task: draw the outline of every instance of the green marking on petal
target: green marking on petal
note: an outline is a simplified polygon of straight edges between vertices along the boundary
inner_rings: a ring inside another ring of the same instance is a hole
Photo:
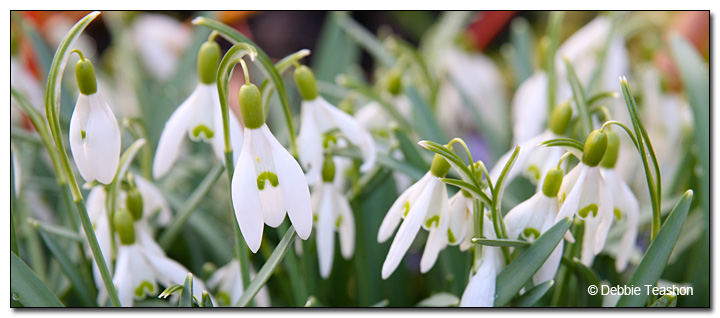
[[[318,219],[318,215],[315,213],[313,213],[313,222],[316,223]]]
[[[258,189],[262,191],[265,187],[266,181],[269,181],[272,187],[277,187],[279,183],[278,179],[276,174],[268,171],[265,171],[260,174],[257,178],[257,185]]]
[[[231,300],[229,296],[226,292],[222,291],[218,291],[215,295],[215,296],[219,303],[223,305],[224,306],[230,306],[231,304]]]
[[[86,137],[86,131],[82,130],[80,131],[81,133],[81,137],[83,141]]]
[[[578,213],[580,216],[580,217],[584,218],[588,217],[589,213],[592,212],[594,218],[595,216],[596,218],[598,210],[598,206],[595,204],[593,203],[581,209]]]
[[[621,210],[620,210],[617,208],[615,208],[613,212],[615,216],[618,221],[622,219],[622,214]]]
[[[204,134],[205,138],[209,139],[213,138],[214,134],[213,130],[212,130],[208,127],[205,125],[201,124],[192,129],[192,134],[195,138],[199,138],[200,134]]]
[[[404,219],[407,215],[409,211],[410,207],[409,201],[406,201],[403,207],[403,217]]]
[[[540,233],[537,229],[530,227],[528,227],[523,230],[523,235],[526,239],[530,239],[531,236],[535,239],[539,238],[540,234]]]
[[[338,215],[338,216],[335,222],[335,227],[337,228],[341,225],[342,221],[342,215]]]
[[[538,167],[534,165],[532,165],[528,167],[526,171],[527,176],[536,182],[539,181],[540,177],[540,171]]]
[[[154,287],[150,282],[146,281],[142,281],[138,287],[136,288],[134,292],[135,296],[139,298],[144,296],[146,294],[150,295],[155,293],[155,291]],[[145,293],[145,291],[146,290],[149,292]]]
[[[433,222],[434,223],[436,227],[438,223],[439,225],[439,217],[438,215],[434,215],[426,221],[426,227],[428,227],[428,228],[433,226]]]
[[[451,230],[451,229],[448,228],[447,235],[448,233],[448,241],[450,244],[454,244],[456,241],[456,239],[454,235]]]

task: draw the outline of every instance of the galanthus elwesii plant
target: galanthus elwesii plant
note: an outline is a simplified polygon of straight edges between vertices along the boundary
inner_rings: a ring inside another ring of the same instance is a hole
[[[480,11],[363,13],[364,19],[356,21],[354,12],[130,12],[88,13],[68,28],[78,12],[11,11],[11,32],[10,263],[10,307],[553,307],[709,307],[709,42],[703,12],[562,12]],[[612,293],[633,285],[640,293]],[[376,35],[365,27],[367,20],[379,27]]]

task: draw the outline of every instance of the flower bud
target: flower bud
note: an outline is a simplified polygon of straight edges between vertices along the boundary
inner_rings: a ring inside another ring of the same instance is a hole
[[[116,211],[113,219],[114,223],[114,227],[119,237],[120,241],[123,245],[131,245],[135,243],[134,221],[132,216],[130,212],[124,209],[120,209]]]
[[[571,102],[567,101],[556,106],[552,111],[550,119],[548,123],[548,128],[554,133],[558,135],[564,135],[569,125],[570,121],[572,117],[572,108],[570,103]]]
[[[294,73],[295,82],[303,100],[308,101],[316,99],[318,95],[315,78],[313,73],[308,66],[304,66],[297,67]]]
[[[397,69],[393,69],[388,72],[386,79],[386,83],[388,91],[394,96],[399,95],[402,91],[402,76],[401,72]]]
[[[431,164],[431,168],[430,170],[433,175],[437,177],[443,178],[448,172],[450,168],[450,166],[446,159],[441,156],[437,154],[435,154]]]
[[[141,219],[143,214],[143,199],[141,193],[135,188],[133,187],[127,191],[126,206],[133,218],[136,221]]]
[[[97,92],[97,84],[93,65],[89,59],[85,59],[81,58],[76,64],[75,69],[77,83],[81,94],[88,96],[93,94]]]
[[[212,84],[216,82],[216,77],[217,69],[220,58],[220,47],[215,41],[209,41],[202,44],[199,51],[198,60],[198,73],[201,84]]]
[[[601,166],[605,168],[614,168],[618,157],[619,151],[619,142],[620,144],[619,136],[614,131],[609,130],[606,132],[608,141],[607,142],[607,148],[604,156],[601,162]]]
[[[546,174],[542,189],[544,195],[551,198],[556,197],[558,193],[563,180],[564,174],[563,170],[556,167],[549,170]]]
[[[249,84],[244,84],[239,91],[239,100],[240,110],[244,125],[248,128],[252,129],[256,129],[260,127],[265,123],[262,102],[262,97],[260,92],[256,85],[251,83]]]
[[[607,134],[598,129],[591,132],[587,139],[584,146],[582,162],[586,165],[591,167],[595,167],[599,164],[603,157],[606,151],[608,142]]]
[[[327,156],[324,161],[322,172],[322,177],[324,182],[333,182],[335,174],[335,165],[333,160],[331,156]]]

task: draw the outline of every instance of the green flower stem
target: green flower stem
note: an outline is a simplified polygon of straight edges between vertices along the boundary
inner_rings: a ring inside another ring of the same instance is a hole
[[[549,40],[549,44],[544,54],[544,59],[545,69],[548,80],[548,114],[550,114],[554,108],[556,102],[555,99],[557,83],[555,60],[556,51],[559,45],[559,36],[564,12],[560,11],[555,11],[550,13],[547,29],[547,36]]]
[[[590,133],[592,129],[592,123],[586,101],[586,95],[577,75],[573,65],[565,56],[564,61],[566,66],[568,79],[572,89],[573,97],[575,101],[582,130],[581,140],[585,139]]]
[[[272,62],[265,52],[258,48],[255,43],[231,27],[215,20],[204,17],[197,17],[192,22],[193,25],[198,25],[207,27],[217,31],[225,38],[234,44],[245,44],[252,48],[256,52],[259,63],[265,75],[269,77],[274,85],[279,98],[282,105],[285,118],[288,129],[291,152],[293,156],[297,157],[298,153],[292,115],[289,102],[287,97],[282,79],[276,69]],[[222,79],[226,81],[229,80],[229,77]]]
[[[493,218],[493,223],[498,239],[508,239],[507,231],[502,217],[501,208],[502,195],[504,190],[505,178],[515,162],[519,153],[520,147],[516,146],[513,153],[504,167],[495,185],[492,198],[492,205],[491,210]],[[504,257],[505,255],[506,264],[511,261],[511,255],[508,247],[502,247]]]
[[[163,249],[167,250],[180,232],[183,226],[190,216],[195,210],[204,197],[205,198],[212,187],[222,174],[224,170],[224,167],[222,163],[217,163],[210,171],[182,205],[182,207],[173,219],[173,221],[161,235],[158,241],[163,248]]]
[[[69,50],[76,40],[91,21],[101,13],[93,12],[84,17],[74,25],[60,44],[53,58],[46,87],[45,102],[46,114],[50,131],[55,144],[54,150],[58,152],[61,164],[80,218],[82,226],[91,249],[94,259],[97,264],[104,284],[112,304],[115,308],[121,305],[107,265],[101,251],[90,220],[80,188],[71,168],[60,130],[59,114],[62,72],[66,65],[70,54]],[[60,174],[55,174],[60,178]]]
[[[303,280],[302,276],[299,270],[299,265],[297,261],[297,257],[293,248],[289,248],[286,256],[283,260],[286,266],[295,306],[299,307],[303,306],[309,295],[307,289],[307,281]],[[288,227],[286,224],[282,224],[278,229],[278,234],[279,236],[288,231]],[[308,251],[305,247],[303,244],[303,250]],[[309,259],[309,257],[304,257],[304,259]],[[307,261],[306,263],[303,265],[307,265]],[[306,275],[306,277],[310,275]]]
[[[476,197],[473,200],[474,233],[477,238],[484,238],[483,234],[484,212],[484,203],[481,203]],[[473,244],[474,257],[472,263],[472,270],[474,275],[479,268],[481,258],[482,256],[482,245],[478,244]]]

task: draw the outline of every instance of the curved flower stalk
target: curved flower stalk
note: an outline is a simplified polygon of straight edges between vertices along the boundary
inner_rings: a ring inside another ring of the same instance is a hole
[[[237,303],[243,293],[243,284],[240,263],[237,259],[233,258],[230,262],[217,270],[213,274],[207,281],[207,286],[211,289],[216,290],[215,296],[219,303],[217,304],[224,306],[231,306]],[[266,307],[270,306],[270,297],[266,287],[262,287],[254,299],[256,305],[260,307]],[[250,273],[254,277],[254,271]]]
[[[556,221],[572,216],[577,215],[585,221],[585,227],[583,241],[581,260],[584,265],[591,266],[595,256],[603,249],[613,219],[613,196],[601,173],[599,165],[605,153],[607,146],[607,138],[606,133],[596,129],[588,136],[583,152],[582,161],[567,174],[562,183],[558,195],[561,206],[557,216]],[[569,231],[565,236],[569,241],[574,242]]]
[[[542,191],[538,192],[530,198],[511,209],[504,218],[508,234],[509,239],[516,239],[520,237],[528,241],[532,242],[554,225],[559,209],[557,194],[562,182],[564,171],[558,168],[552,168],[547,174],[542,185]],[[537,285],[550,280],[554,278],[559,266],[562,257],[563,243],[562,239],[539,270],[533,276],[533,283]]]
[[[165,81],[174,73],[181,56],[192,40],[192,35],[190,29],[182,23],[168,16],[160,14],[143,14],[134,20],[131,30],[131,34],[138,50],[139,55],[144,65],[150,74],[158,80]]]
[[[223,122],[215,75],[220,57],[220,49],[217,43],[209,41],[201,46],[198,59],[198,68],[200,80],[197,86],[190,96],[179,106],[167,121],[160,137],[153,165],[153,172],[154,178],[159,179],[167,173],[180,155],[180,150],[185,134],[192,141],[204,141],[210,143],[217,158],[224,163],[224,136],[222,132]],[[230,139],[233,149],[241,149],[243,141],[242,128],[236,116],[231,112],[229,120]],[[239,153],[235,152],[233,160],[237,161]]]
[[[630,188],[625,182],[617,173],[615,167],[619,153],[621,149],[619,136],[614,131],[607,131],[608,143],[606,152],[601,163],[601,173],[609,188],[613,199],[614,207],[613,211],[616,219],[624,224],[624,232],[620,242],[619,249],[615,259],[615,264],[617,272],[621,272],[626,269],[629,259],[631,253],[636,244],[639,213],[639,205],[638,200]]]
[[[151,235],[143,225],[136,221],[134,216],[127,210],[122,209],[117,211],[114,217],[114,221],[119,243],[113,283],[117,286],[118,294],[122,305],[126,307],[132,307],[135,299],[142,300],[148,295],[155,295],[158,291],[158,284],[168,287],[174,284],[183,284],[189,271],[182,265],[167,257],[161,248],[154,240]],[[194,279],[193,296],[202,300],[202,293],[207,289],[201,280]],[[97,296],[102,301],[103,293]]]
[[[449,214],[449,203],[446,186],[441,180],[451,167],[443,157],[435,155],[430,171],[402,194],[398,198],[393,204],[383,220],[378,233],[378,242],[383,243],[389,238],[402,219],[404,219],[391,245],[382,268],[382,278],[387,279],[394,271],[400,263],[421,227],[430,231],[420,263],[420,272],[425,273],[432,268],[440,251],[445,248],[448,242]]]
[[[69,135],[71,150],[80,174],[86,182],[97,181],[104,184],[109,184],[113,180],[119,163],[121,146],[121,137],[119,127],[116,119],[110,108],[98,92],[93,64],[78,52],[81,56],[75,68],[78,85],[80,93],[70,121]]]
[[[476,269],[471,269],[469,281],[462,295],[459,306],[462,307],[493,307],[495,298],[496,284],[497,275],[502,269],[502,255],[501,248],[489,246],[482,246],[482,257],[479,262]],[[493,225],[487,213],[484,212],[483,233],[486,238],[493,239],[498,238],[495,234]]]
[[[348,142],[360,148],[364,162],[359,169],[363,172],[369,171],[375,163],[376,155],[375,144],[369,132],[364,128],[350,115],[333,106],[318,94],[313,73],[306,65],[296,68],[295,75],[295,80],[302,97],[301,129],[298,137],[300,150],[299,156],[301,162],[308,170],[308,180],[313,184],[320,176],[323,163],[323,151],[326,135],[337,129]]]
[[[262,99],[259,89],[253,84],[247,82],[241,88],[239,94],[240,108],[245,126],[244,133],[245,138],[231,182],[232,201],[235,211],[235,215],[242,234],[253,254],[260,248],[265,223],[272,227],[278,227],[284,220],[286,211],[299,237],[304,240],[308,238],[312,229],[312,208],[308,184],[300,166],[285,148],[278,142],[265,123],[262,104]]]
[[[559,138],[562,138],[569,125],[572,114],[572,109],[570,103],[564,103],[557,106],[553,111],[547,129],[542,133],[520,144],[520,149],[515,163],[513,167],[508,173],[506,177],[506,182],[509,183],[520,174],[528,178],[531,182],[538,185],[538,191],[540,188],[540,180],[544,180],[546,172],[553,167],[554,167],[563,154],[563,149],[556,147],[544,147],[540,145],[543,141]],[[512,155],[514,149],[501,156],[496,163],[490,173],[492,179],[497,180],[502,172],[503,168]]]
[[[334,258],[335,244],[334,233],[337,232],[339,236],[340,248],[342,256],[346,259],[350,259],[354,253],[355,241],[355,226],[354,217],[350,205],[342,191],[342,187],[338,187],[335,183],[335,167],[334,158],[328,156],[325,160],[322,171],[322,183],[315,186],[311,197],[317,237],[316,241],[320,272],[321,276],[326,280],[329,276],[331,271]]]

